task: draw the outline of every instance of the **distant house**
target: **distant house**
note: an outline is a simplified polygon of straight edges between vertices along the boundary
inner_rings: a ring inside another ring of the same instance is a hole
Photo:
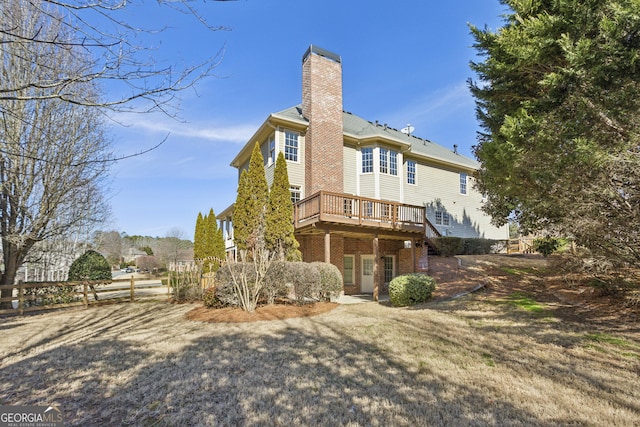
[[[473,173],[479,168],[476,161],[428,140],[411,135],[411,129],[398,130],[381,123],[369,121],[343,110],[342,95],[342,62],[340,56],[312,45],[302,57],[302,103],[269,115],[230,164],[240,172],[247,168],[252,150],[256,142],[260,144],[265,161],[267,181],[271,186],[277,154],[282,151],[287,161],[292,201],[295,205],[294,224],[304,261],[326,261],[335,265],[343,272],[345,294],[376,293],[396,275],[419,270],[424,245],[437,236],[479,237],[508,240],[508,226],[497,228],[490,224],[490,218],[480,210],[484,198],[473,187]],[[218,215],[227,240],[227,250],[234,251],[231,219],[233,205]]]

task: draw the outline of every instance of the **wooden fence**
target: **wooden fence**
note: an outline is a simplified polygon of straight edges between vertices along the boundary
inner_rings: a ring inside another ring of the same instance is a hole
[[[46,282],[31,282],[0,286],[1,290],[12,289],[12,297],[0,298],[0,302],[17,302],[17,308],[9,309],[0,309],[0,315],[7,314],[17,314],[21,315],[27,312],[78,306],[87,306],[107,302],[121,302],[126,301],[133,302],[141,298],[156,298],[164,296],[168,297],[171,291],[169,285],[163,285],[159,279],[136,278],[133,275],[129,278],[115,279],[111,281]],[[150,281],[156,282],[150,285]]]

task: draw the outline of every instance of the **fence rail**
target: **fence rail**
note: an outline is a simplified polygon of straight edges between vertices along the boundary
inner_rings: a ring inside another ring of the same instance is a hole
[[[0,302],[11,301],[17,308],[7,309],[0,309],[0,315],[7,314],[23,314],[27,312],[78,306],[88,307],[89,305],[107,302],[127,301],[132,302],[140,298],[157,298],[162,295],[168,296],[170,292],[170,287],[161,283],[160,279],[136,278],[132,277],[107,281],[47,282],[26,282],[13,285],[0,285],[0,290],[12,289],[12,296],[0,298]]]

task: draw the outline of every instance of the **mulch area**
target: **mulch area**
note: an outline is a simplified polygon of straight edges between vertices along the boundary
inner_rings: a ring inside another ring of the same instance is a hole
[[[640,319],[640,305],[632,305],[625,301],[625,296],[603,296],[579,278],[568,282],[565,277],[554,274],[546,270],[546,260],[539,255],[487,255],[483,256],[466,256],[455,258],[431,257],[428,274],[436,279],[437,286],[430,303],[448,301],[476,291],[479,299],[494,300],[509,298],[516,293],[527,294],[539,302],[546,304],[556,317],[571,321],[596,324],[623,329],[636,328]],[[231,323],[280,320],[291,318],[315,316],[333,310],[339,304],[325,302],[304,305],[290,304],[261,305],[252,313],[248,313],[238,308],[224,308],[212,309],[200,306],[187,313],[186,317],[191,320],[207,322],[227,322]]]

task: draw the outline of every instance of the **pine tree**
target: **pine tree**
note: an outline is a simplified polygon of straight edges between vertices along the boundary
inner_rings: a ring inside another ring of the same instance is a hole
[[[640,18],[637,1],[591,1],[563,0],[538,2],[505,0],[511,11],[506,17],[505,26],[497,31],[472,27],[476,49],[486,59],[470,65],[482,83],[470,84],[477,106],[478,118],[483,129],[474,152],[481,165],[477,182],[478,189],[489,198],[483,209],[493,216],[495,224],[504,224],[512,215],[524,232],[542,230],[574,237],[576,242],[614,264],[625,262],[636,267],[640,266],[640,209],[640,148],[640,68],[637,61],[640,48]]]
[[[197,218],[195,227],[194,240],[194,259],[200,259],[204,257],[204,243],[205,239],[204,230],[204,219],[200,211]]]
[[[250,233],[250,227],[246,205],[248,198],[248,174],[247,170],[242,170],[240,178],[237,193],[237,195],[232,216],[234,242],[237,250],[243,250],[247,249],[247,243]]]
[[[266,180],[264,168],[264,160],[258,143],[256,143],[250,159],[248,170],[242,172],[233,218],[236,245],[238,249],[247,249],[251,250],[264,247],[264,232],[265,216],[268,199],[268,186]]]
[[[287,166],[283,153],[280,152],[277,159],[274,174],[274,178],[269,195],[266,216],[266,226],[265,235],[266,247],[271,251],[277,253],[280,260],[287,260],[299,259],[298,243],[294,236],[293,215],[293,205],[291,199],[290,186],[288,178]]]

